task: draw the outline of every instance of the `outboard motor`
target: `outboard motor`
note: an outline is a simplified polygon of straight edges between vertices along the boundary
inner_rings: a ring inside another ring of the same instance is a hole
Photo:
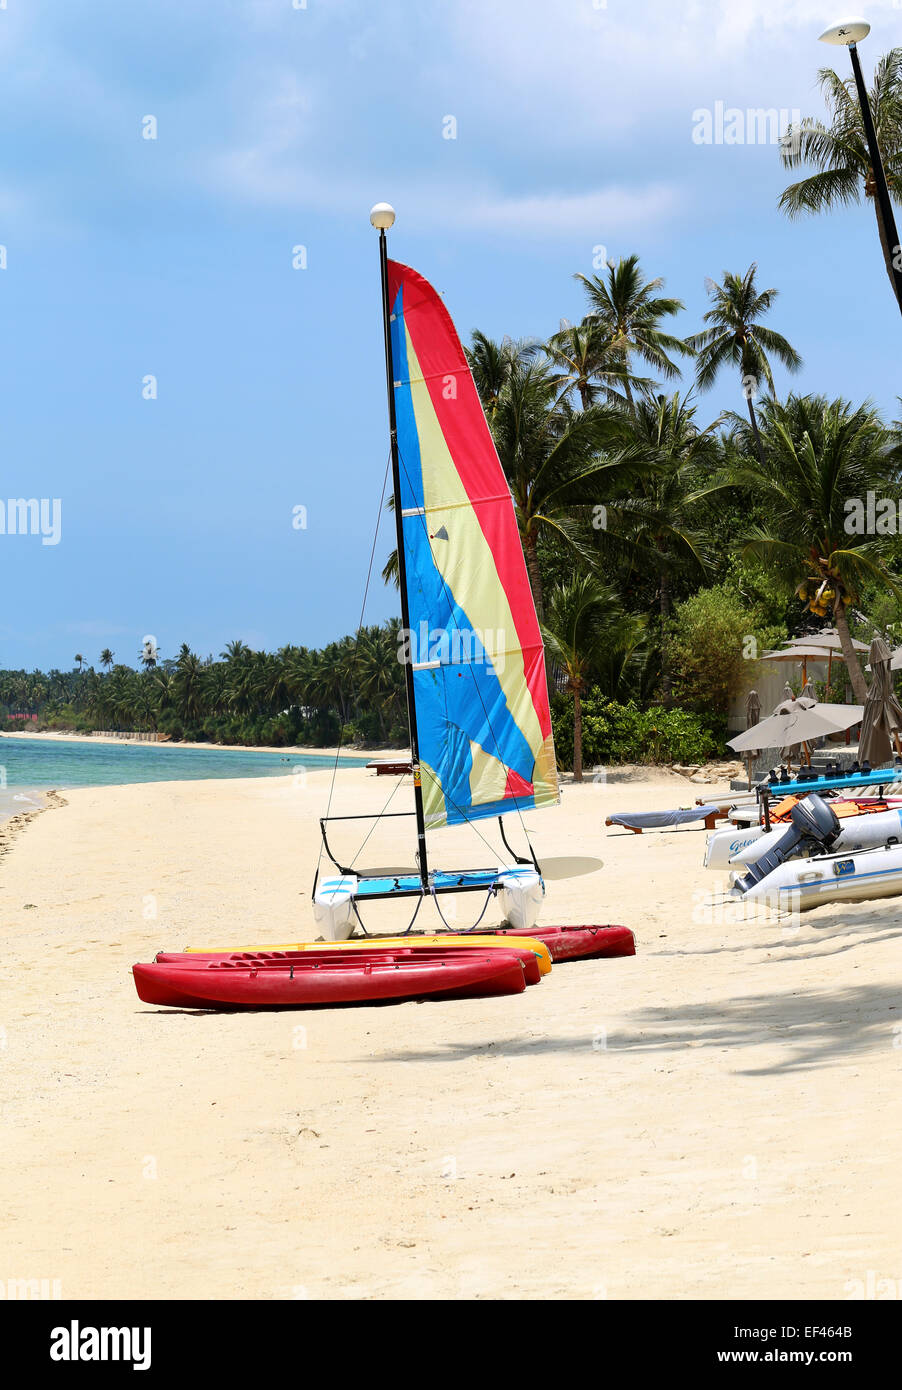
[[[803,842],[814,844],[820,852],[826,852],[839,836],[841,829],[840,823],[834,811],[821,797],[815,794],[809,794],[792,808],[790,815],[791,825],[773,847],[751,866],[747,874],[737,879],[734,886],[741,893],[745,893],[788,859]]]

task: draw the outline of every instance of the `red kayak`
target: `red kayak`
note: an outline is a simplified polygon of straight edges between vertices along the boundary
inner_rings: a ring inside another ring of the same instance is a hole
[[[139,997],[146,1003],[175,1007],[242,1007],[247,1008],[302,1007],[424,998],[451,999],[515,994],[525,991],[525,973],[519,958],[506,952],[492,952],[488,958],[472,952],[463,958],[356,963],[337,967],[332,964],[293,964],[279,969],[207,959],[203,968],[176,963],[135,964],[132,971]]]
[[[374,945],[371,950],[360,950],[346,955],[333,951],[272,951],[188,953],[158,952],[154,963],[183,965],[187,968],[205,966],[213,960],[235,967],[259,966],[288,968],[294,964],[327,964],[338,969],[371,962],[382,963],[415,959],[432,962],[438,959],[457,959],[472,956],[474,947],[419,946],[380,948]],[[539,984],[542,978],[537,957],[531,948],[521,948],[512,940],[509,951],[499,949],[501,955],[516,956],[524,967],[526,985]]]
[[[548,948],[554,962],[576,959],[607,958],[636,955],[634,933],[622,925],[581,925],[523,929],[499,928],[496,934],[508,937],[527,936],[543,942]]]

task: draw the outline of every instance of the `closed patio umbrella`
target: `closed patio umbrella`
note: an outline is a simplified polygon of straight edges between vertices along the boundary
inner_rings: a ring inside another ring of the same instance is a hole
[[[877,636],[871,641],[869,659],[872,677],[864,708],[859,746],[859,759],[878,767],[890,762],[894,750],[900,754],[900,732],[902,728],[902,708],[894,692],[890,667],[891,653],[882,638]]]
[[[752,689],[748,694],[746,700],[746,730],[753,728],[760,721],[761,702],[756,690]],[[750,750],[747,756],[747,765],[749,789],[751,789],[752,783],[753,754]]]

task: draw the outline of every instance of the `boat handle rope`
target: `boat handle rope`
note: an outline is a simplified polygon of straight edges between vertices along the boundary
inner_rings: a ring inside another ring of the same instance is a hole
[[[449,923],[442,912],[439,902],[438,894],[434,886],[429,889],[433,898],[436,910],[441,920],[449,931],[462,935],[475,932],[482,920],[495,893],[495,885],[491,885],[487,891],[486,900],[478,917],[472,926],[464,928],[459,928],[455,924]]]
[[[416,906],[412,917],[408,925],[400,935],[405,935],[409,933],[413,927],[422,904],[424,895],[422,893],[417,899]],[[369,938],[370,934],[367,930],[361,916],[358,908],[356,899],[352,897],[351,902],[352,909],[363,934]]]

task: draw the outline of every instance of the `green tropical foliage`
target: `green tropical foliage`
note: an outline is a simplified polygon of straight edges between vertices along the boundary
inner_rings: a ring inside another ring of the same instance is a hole
[[[789,396],[785,404],[769,397],[757,410],[757,433],[763,444],[763,457],[748,449],[747,427],[739,416],[734,419],[739,457],[731,459],[728,474],[733,481],[760,494],[766,506],[766,523],[752,527],[744,539],[743,556],[754,558],[796,591],[806,610],[820,619],[832,614],[855,697],[862,704],[868,688],[851,642],[848,610],[859,602],[866,583],[898,593],[898,584],[890,568],[897,549],[896,531],[870,529],[865,514],[866,498],[897,491],[899,476],[892,434],[872,407],[816,396]]]

